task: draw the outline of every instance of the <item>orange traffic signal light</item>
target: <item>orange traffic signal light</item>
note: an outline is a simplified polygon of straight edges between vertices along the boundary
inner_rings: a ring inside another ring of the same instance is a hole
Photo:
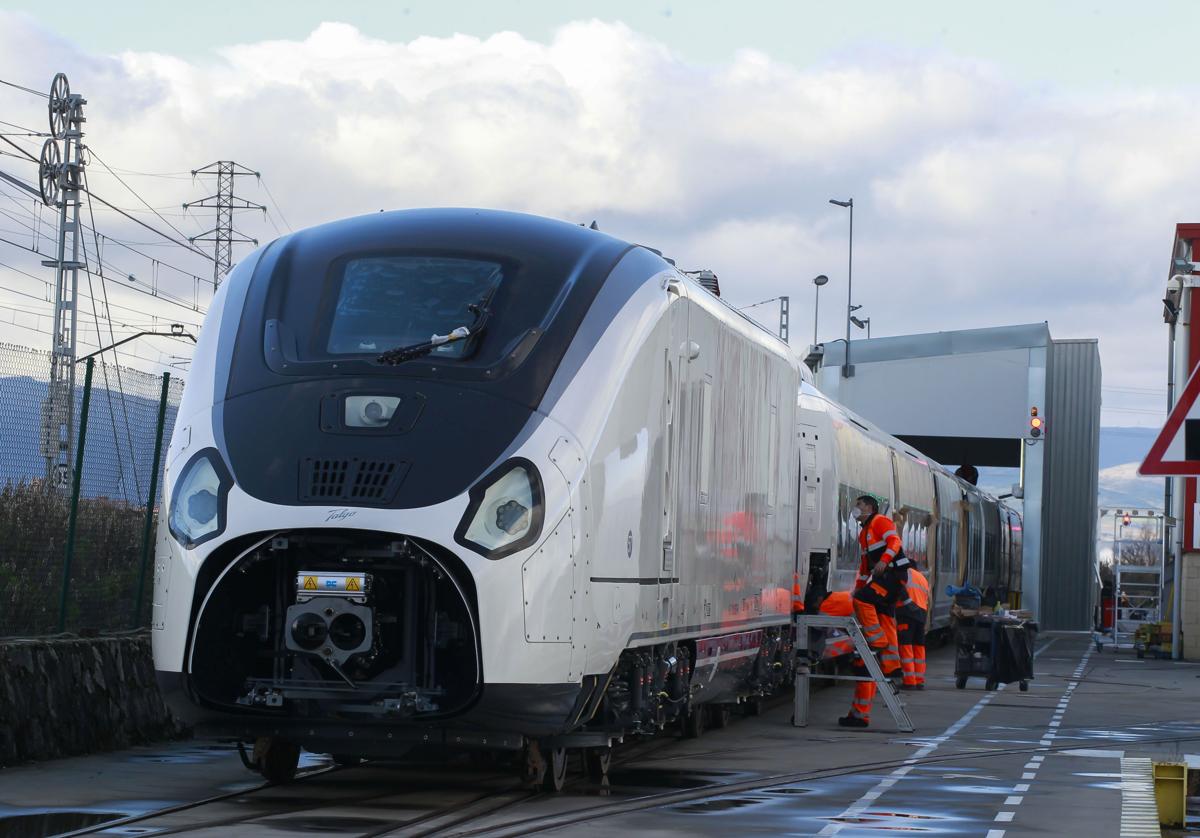
[[[1124,526],[1129,526],[1131,523],[1131,516],[1127,513],[1123,515],[1122,524]]]
[[[1030,435],[1035,438],[1040,436],[1044,428],[1044,420],[1038,416],[1038,409],[1036,406],[1031,408],[1030,429]]]

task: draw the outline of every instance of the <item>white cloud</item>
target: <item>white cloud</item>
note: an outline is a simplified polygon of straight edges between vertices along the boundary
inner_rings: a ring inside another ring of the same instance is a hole
[[[598,223],[610,232],[661,247],[685,265],[715,267],[730,298],[742,303],[790,292],[795,324],[810,322],[811,275],[830,274],[829,295],[844,295],[845,212],[825,203],[831,197],[856,197],[855,292],[877,335],[1048,320],[1056,337],[1101,336],[1107,381],[1131,385],[1162,380],[1162,327],[1156,302],[1174,224],[1198,210],[1189,188],[1200,168],[1189,146],[1198,126],[1188,90],[1124,90],[1101,97],[1028,88],[1006,78],[1001,68],[941,54],[876,50],[842,54],[818,66],[796,67],[749,49],[725,63],[702,67],[682,60],[663,45],[620,24],[584,20],[562,27],[547,44],[511,32],[387,43],[340,23],[324,23],[303,40],[232,45],[201,62],[153,52],[94,56],[18,16],[0,14],[0,77],[35,82],[64,66],[89,101],[88,139],[109,163],[140,171],[179,171],[230,157],[262,170],[293,225],[305,225],[386,207],[476,205],[503,207]],[[143,178],[135,184],[155,206],[172,206],[198,194],[188,181]],[[0,117],[41,122],[38,104],[9,91],[0,94]],[[92,168],[98,192],[120,196],[120,186]],[[830,305],[822,336],[840,333],[837,306]]]

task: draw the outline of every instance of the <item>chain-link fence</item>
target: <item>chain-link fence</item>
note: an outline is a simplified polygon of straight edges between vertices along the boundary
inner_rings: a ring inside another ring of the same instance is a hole
[[[162,494],[162,465],[184,383],[173,374],[160,376],[96,360],[77,364],[75,389],[68,405],[56,404],[50,389],[51,353],[0,343],[0,636],[33,636],[66,631],[85,633],[128,629],[149,624],[157,504]],[[53,419],[69,410],[75,418],[69,436],[69,468],[60,468]],[[75,475],[76,457],[82,445],[82,466]],[[60,387],[58,403],[72,390]],[[160,437],[162,456],[154,461]]]

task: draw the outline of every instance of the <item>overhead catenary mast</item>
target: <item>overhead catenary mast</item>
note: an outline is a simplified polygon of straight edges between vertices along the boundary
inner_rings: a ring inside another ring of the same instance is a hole
[[[229,271],[232,265],[232,246],[234,242],[258,244],[257,240],[238,233],[233,226],[233,214],[235,209],[256,209],[266,213],[267,207],[234,195],[235,177],[252,175],[257,178],[261,176],[259,172],[250,169],[234,161],[218,161],[191,172],[192,176],[216,174],[217,178],[217,188],[215,194],[197,201],[183,204],[185,210],[196,207],[216,209],[216,223],[213,229],[188,240],[193,243],[198,241],[214,243],[214,289],[219,286],[221,280]]]
[[[56,259],[42,261],[42,265],[55,268],[54,321],[50,379],[42,416],[42,447],[48,483],[64,491],[70,484],[72,451],[75,441],[74,401],[78,286],[78,272],[83,266],[81,260],[80,192],[85,161],[82,142],[83,106],[87,101],[78,94],[71,94],[66,76],[59,72],[52,81],[48,105],[50,136],[43,145],[39,163],[39,184],[43,203],[59,209]]]

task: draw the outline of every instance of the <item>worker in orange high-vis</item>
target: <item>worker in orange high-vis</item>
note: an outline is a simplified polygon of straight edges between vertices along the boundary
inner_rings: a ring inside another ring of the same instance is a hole
[[[871,705],[876,693],[875,681],[869,679],[866,665],[856,655],[853,664],[855,676],[868,677],[868,680],[855,682],[850,715],[869,723]],[[830,593],[820,604],[820,613],[833,616],[849,617],[854,614],[853,595],[848,591]],[[821,658],[826,659],[841,655],[853,653],[854,649],[853,641],[848,637],[838,637],[826,646]]]
[[[853,616],[852,594],[848,591],[841,591],[826,594],[819,606],[819,613],[823,615],[843,617]],[[822,659],[829,659],[853,653],[854,649],[853,639],[846,635],[827,640],[822,655]]]
[[[804,598],[799,579],[799,574],[797,570],[793,576],[793,582],[791,594],[792,614],[800,614],[805,612]]]
[[[911,563],[905,554],[894,521],[880,513],[878,500],[870,495],[857,497],[851,515],[859,521],[860,567],[853,597],[854,610],[869,643],[879,656],[882,669],[887,676],[902,672],[897,646],[891,646],[888,629],[895,625],[884,627],[881,615],[894,621],[894,607],[905,595],[908,569]],[[856,707],[849,715],[838,720],[840,725],[848,727],[867,727],[869,715],[863,715]]]
[[[916,565],[909,567],[905,596],[897,605],[896,610],[900,631],[899,648],[904,675],[901,690],[923,690],[925,686],[926,656],[925,633],[930,597],[929,583]]]

